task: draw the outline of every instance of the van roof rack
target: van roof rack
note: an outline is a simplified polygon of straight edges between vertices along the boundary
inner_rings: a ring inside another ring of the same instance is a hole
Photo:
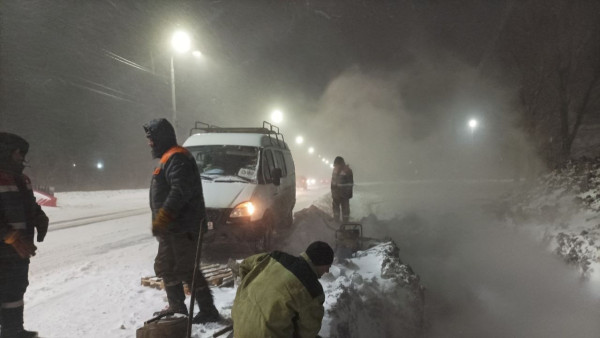
[[[282,135],[278,127],[266,121],[263,121],[263,127],[220,127],[202,122],[196,120],[194,128],[190,128],[190,136],[198,132],[211,133],[250,133],[263,134],[271,136],[275,136],[275,140],[278,146],[288,150],[283,134]],[[270,136],[271,143],[272,145],[274,141]]]

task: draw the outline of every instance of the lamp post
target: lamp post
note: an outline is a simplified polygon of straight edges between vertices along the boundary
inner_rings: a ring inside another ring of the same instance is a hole
[[[183,31],[176,31],[173,35],[171,39],[171,44],[174,50],[179,53],[183,53],[187,52],[190,48],[191,43],[191,39],[187,33]],[[176,133],[178,128],[177,117],[176,98],[175,79],[174,58],[171,52],[171,58],[170,62],[171,70],[171,86],[173,118],[173,123]]]

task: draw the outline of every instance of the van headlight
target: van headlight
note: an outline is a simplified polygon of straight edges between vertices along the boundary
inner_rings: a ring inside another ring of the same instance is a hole
[[[249,217],[253,215],[255,211],[255,208],[252,202],[247,201],[239,204],[233,209],[230,215],[231,218],[244,217]]]

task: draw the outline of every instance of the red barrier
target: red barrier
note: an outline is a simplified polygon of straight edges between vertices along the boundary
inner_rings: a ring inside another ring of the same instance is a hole
[[[36,202],[41,206],[56,207],[57,205],[57,198],[44,192],[38,191],[39,190],[34,190],[34,195],[36,199]]]

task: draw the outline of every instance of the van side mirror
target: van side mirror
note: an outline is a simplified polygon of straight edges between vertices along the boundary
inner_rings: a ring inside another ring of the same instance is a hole
[[[271,173],[272,177],[272,181],[274,185],[278,186],[281,184],[282,170],[279,168],[274,168]]]

